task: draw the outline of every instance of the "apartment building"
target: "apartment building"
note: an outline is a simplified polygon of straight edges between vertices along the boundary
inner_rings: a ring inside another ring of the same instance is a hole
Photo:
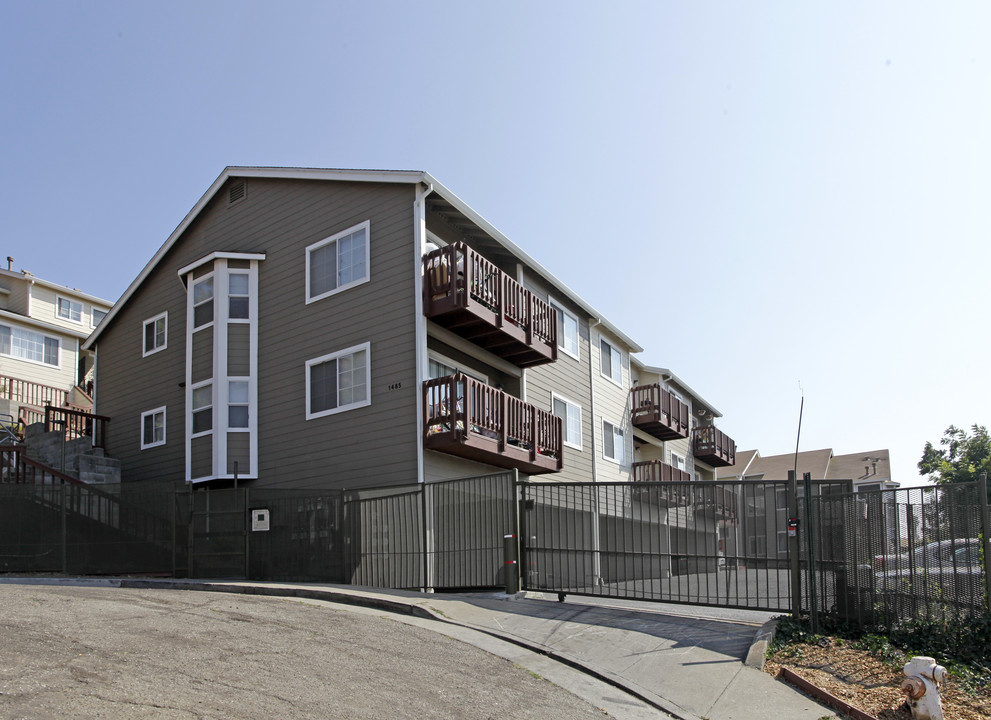
[[[642,367],[632,356],[643,349],[430,175],[420,172],[229,167],[223,172],[141,272],[84,347],[97,353],[97,412],[113,419],[108,454],[121,460],[124,480],[161,479],[193,483],[244,481],[264,487],[367,487],[460,477],[512,468],[524,477],[599,482],[633,480],[637,446],[631,390]]]
[[[93,356],[80,347],[110,310],[112,303],[81,291],[44,280],[25,270],[16,273],[12,268],[13,259],[8,257],[8,269],[0,269],[0,414],[33,423],[43,415],[44,404],[92,408]]]

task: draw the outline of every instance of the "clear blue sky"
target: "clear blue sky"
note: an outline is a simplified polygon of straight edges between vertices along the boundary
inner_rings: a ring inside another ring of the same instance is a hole
[[[833,448],[838,454],[890,448],[895,480],[915,484],[922,447],[950,425],[987,424],[991,383],[987,369],[991,210],[991,8],[987,3],[833,2],[497,2],[2,2],[0,6],[0,257],[15,256],[15,268],[115,300],[227,164],[428,170],[643,346],[646,363],[671,368],[725,415],[718,424],[744,448],[774,454],[794,451],[801,385],[806,397],[801,449]]]

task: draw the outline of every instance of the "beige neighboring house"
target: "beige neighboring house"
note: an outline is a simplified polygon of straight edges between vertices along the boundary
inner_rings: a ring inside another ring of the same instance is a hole
[[[81,345],[110,310],[112,302],[41,279],[26,270],[18,272],[12,270],[12,259],[8,257],[8,269],[0,269],[0,417],[8,415],[26,424],[42,419],[45,404],[92,409],[93,353],[81,350]]]
[[[835,456],[831,448],[816,450],[763,457],[755,450],[737,452],[735,464],[717,469],[717,479],[722,480],[737,480],[770,481],[787,479],[788,471],[797,469],[796,477],[800,480],[807,471],[814,480],[851,480],[855,492],[868,492],[898,488],[900,484],[891,480],[889,453],[887,449],[876,450]]]

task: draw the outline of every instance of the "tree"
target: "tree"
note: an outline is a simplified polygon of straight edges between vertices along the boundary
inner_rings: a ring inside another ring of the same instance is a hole
[[[951,425],[944,433],[938,449],[927,441],[918,467],[921,475],[928,475],[931,481],[942,486],[979,480],[982,472],[991,478],[991,438],[986,427],[973,424],[969,433],[965,430]],[[988,485],[989,502],[991,500],[991,481]]]

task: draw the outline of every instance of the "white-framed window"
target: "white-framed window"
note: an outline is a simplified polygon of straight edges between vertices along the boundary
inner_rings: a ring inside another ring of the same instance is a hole
[[[776,548],[778,553],[788,553],[788,537],[787,530],[783,530],[781,531],[777,531],[776,536]]]
[[[683,471],[685,471],[686,467],[686,461],[685,457],[683,457],[672,451],[670,454],[670,465],[676,469]]]
[[[428,379],[435,379],[452,375],[459,372],[482,382],[488,384],[488,375],[480,373],[434,351],[430,351],[428,358]]]
[[[306,419],[308,420],[370,405],[370,344],[366,343],[306,361],[306,392],[307,396]]]
[[[214,297],[213,274],[193,282],[193,328],[197,329],[211,324],[214,320]]]
[[[165,312],[143,322],[143,356],[149,355],[164,349],[167,347],[167,319],[168,313]]]
[[[192,420],[192,429],[191,438],[212,432],[213,428],[213,389],[212,380],[192,387],[192,404],[191,408]]]
[[[166,444],[166,407],[164,406],[142,413],[141,418],[141,450]]]
[[[578,332],[579,326],[577,317],[573,314],[564,309],[562,305],[553,299],[549,299],[549,304],[557,311],[558,335],[558,348],[578,360],[579,346]]]
[[[622,428],[603,419],[603,456],[618,463],[623,464],[625,459],[625,436]]]
[[[61,296],[56,296],[56,315],[60,318],[75,323],[82,324],[82,313],[83,307],[81,303]]]
[[[27,361],[48,365],[54,367],[60,367],[60,342],[58,338],[48,336],[26,329],[4,325],[0,325],[0,354]]]
[[[249,430],[249,382],[245,380],[230,380],[228,386],[228,429],[235,430]]]
[[[244,321],[249,320],[250,300],[249,272],[231,271],[228,276],[228,318],[235,321],[239,320]]]
[[[568,446],[578,450],[582,450],[582,439],[581,406],[552,392],[552,413],[562,419],[563,443]]]
[[[108,313],[109,312],[92,306],[91,311],[91,327],[96,328],[99,324]]]
[[[306,303],[310,303],[365,282],[369,281],[369,248],[370,220],[324,239],[306,248]]]
[[[617,384],[622,386],[622,368],[623,360],[621,351],[606,340],[600,338],[600,368],[601,374]]]

